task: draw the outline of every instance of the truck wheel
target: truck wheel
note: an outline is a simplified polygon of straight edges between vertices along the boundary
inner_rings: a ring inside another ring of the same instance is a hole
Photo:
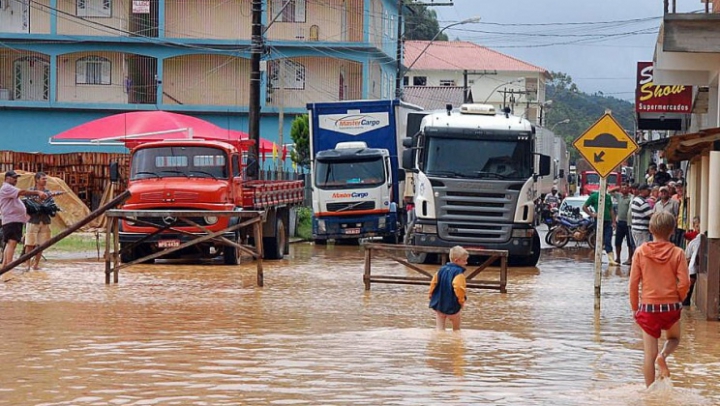
[[[225,265],[239,265],[241,257],[241,252],[239,248],[232,246],[223,246],[223,260]],[[240,243],[240,239],[237,233],[235,235],[235,242],[239,244]]]
[[[134,249],[132,250],[126,250],[124,249],[128,246],[122,243],[120,247],[121,249],[120,259],[122,263],[129,263],[135,260],[136,258],[134,251]]]
[[[537,265],[541,252],[541,245],[539,236],[536,233],[533,238],[532,247],[532,254],[527,256],[511,258],[509,262],[511,266],[529,267],[533,267]]]
[[[276,219],[275,235],[272,237],[263,237],[263,243],[264,259],[273,260],[278,260],[283,259],[284,255],[285,246],[288,240],[285,225],[281,218]]]

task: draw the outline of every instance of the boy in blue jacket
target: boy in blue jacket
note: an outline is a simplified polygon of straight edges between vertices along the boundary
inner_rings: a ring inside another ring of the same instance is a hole
[[[463,273],[467,264],[469,254],[462,246],[456,246],[451,248],[449,255],[451,261],[441,267],[439,271],[434,275],[430,285],[429,298],[430,298],[429,307],[435,310],[436,314],[436,330],[445,330],[446,319],[450,319],[454,331],[460,330],[461,318],[460,312],[462,309],[466,300],[466,279]]]

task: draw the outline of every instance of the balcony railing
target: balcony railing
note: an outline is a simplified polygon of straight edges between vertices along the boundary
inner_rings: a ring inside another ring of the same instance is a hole
[[[704,13],[708,14],[711,13],[717,13],[720,8],[720,0],[703,0],[704,6]],[[663,0],[664,4],[664,14],[677,14],[677,4],[679,0]]]

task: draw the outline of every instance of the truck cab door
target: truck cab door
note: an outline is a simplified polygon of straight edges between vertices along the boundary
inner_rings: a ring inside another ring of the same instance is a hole
[[[232,189],[232,195],[233,203],[237,206],[242,206],[242,189],[243,181],[241,168],[240,161],[238,154],[233,154],[231,161],[231,165],[232,183],[231,187]]]

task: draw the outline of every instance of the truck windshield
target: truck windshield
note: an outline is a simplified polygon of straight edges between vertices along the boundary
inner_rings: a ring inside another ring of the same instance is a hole
[[[179,177],[196,178],[228,179],[228,174],[226,154],[222,149],[198,146],[168,146],[166,147],[145,148],[137,150],[133,155],[132,160],[130,179],[135,180],[153,178]]]
[[[493,179],[526,179],[533,175],[533,142],[526,140],[508,140],[467,138],[427,137],[425,148],[423,171],[430,176]]]
[[[324,189],[362,188],[375,187],[385,183],[385,177],[384,162],[381,157],[376,159],[347,162],[333,160],[331,161],[317,161],[315,167],[315,183],[317,187]]]

